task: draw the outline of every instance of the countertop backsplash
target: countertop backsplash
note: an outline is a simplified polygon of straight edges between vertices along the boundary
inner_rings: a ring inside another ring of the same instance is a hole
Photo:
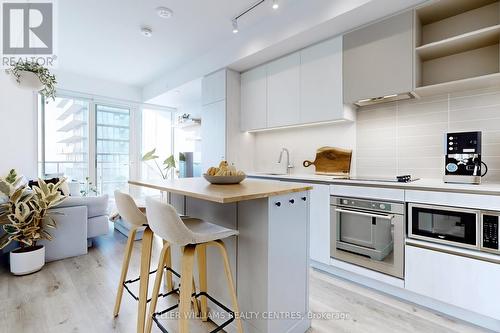
[[[445,133],[450,132],[473,131],[482,131],[482,159],[488,166],[489,171],[484,180],[500,181],[500,87],[457,93],[411,100],[376,105],[360,108],[357,113],[356,146],[357,176],[393,176],[397,174],[411,174],[416,177],[429,178],[441,178],[443,173],[444,154],[443,145]]]
[[[331,146],[350,149],[354,149],[353,154],[351,168],[351,174],[354,174],[356,163],[355,157],[356,125],[353,121],[346,123],[327,124],[308,127],[300,127],[255,133],[255,171],[262,172],[275,172],[279,169],[276,165],[282,147],[287,148],[290,152],[291,161],[294,166],[291,173],[298,174],[312,174],[315,172],[314,165],[306,168],[301,165],[304,160],[314,160],[317,149],[323,146]],[[282,165],[286,164],[284,156]]]

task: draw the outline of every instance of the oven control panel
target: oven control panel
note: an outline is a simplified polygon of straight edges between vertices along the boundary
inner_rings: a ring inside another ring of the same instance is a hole
[[[347,198],[341,198],[337,203],[337,204],[356,208],[367,209],[384,211],[388,211],[388,212],[392,211],[392,207],[391,203],[384,202],[384,203],[373,201],[360,200]]]
[[[499,225],[500,215],[490,215],[486,213],[482,215],[482,248],[486,250],[491,250],[500,252],[499,243]]]

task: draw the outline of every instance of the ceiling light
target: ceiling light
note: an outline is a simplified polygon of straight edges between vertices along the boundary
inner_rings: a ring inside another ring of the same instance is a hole
[[[147,26],[143,26],[142,28],[141,26],[141,34],[146,37],[152,37],[153,32],[151,28]]]
[[[233,21],[232,19],[232,24],[233,28],[232,32],[235,34],[237,34],[239,32],[237,20],[235,18]]]
[[[279,6],[278,0],[273,0],[273,4],[272,7],[275,11],[276,10],[280,7]]]
[[[173,16],[173,12],[170,8],[164,7],[158,7],[156,10],[157,13],[159,17],[166,19],[170,18]]]

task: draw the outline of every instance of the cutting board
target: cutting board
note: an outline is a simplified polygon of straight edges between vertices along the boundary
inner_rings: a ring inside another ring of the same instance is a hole
[[[352,150],[332,147],[322,147],[317,150],[315,160],[311,162],[311,161],[306,160],[302,163],[304,167],[308,167],[314,165],[316,170],[315,171],[316,174],[331,175],[349,175],[351,162]]]

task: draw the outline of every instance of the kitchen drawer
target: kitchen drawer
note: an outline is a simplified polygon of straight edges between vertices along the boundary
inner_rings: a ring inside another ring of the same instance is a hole
[[[363,186],[339,185],[330,185],[330,195],[350,197],[364,198],[378,200],[386,200],[404,202],[405,200],[405,191],[402,189],[397,189],[383,188]]]
[[[500,293],[500,265],[484,261],[417,247],[407,244],[405,254],[406,261],[405,268],[405,289],[461,308],[500,320],[500,303],[497,298]]]

